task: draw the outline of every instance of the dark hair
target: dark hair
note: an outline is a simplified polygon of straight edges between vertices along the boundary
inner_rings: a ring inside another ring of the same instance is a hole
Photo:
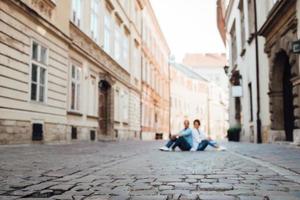
[[[201,124],[201,123],[199,119],[195,119],[197,120],[194,120],[193,124],[198,123],[200,126]]]

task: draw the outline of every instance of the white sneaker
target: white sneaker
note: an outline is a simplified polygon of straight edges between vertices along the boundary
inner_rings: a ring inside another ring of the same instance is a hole
[[[219,146],[221,147],[217,148],[218,151],[226,151],[227,149],[227,148],[223,146]]]
[[[159,150],[164,151],[171,151],[171,149],[165,146],[164,146],[160,148],[159,149]]]

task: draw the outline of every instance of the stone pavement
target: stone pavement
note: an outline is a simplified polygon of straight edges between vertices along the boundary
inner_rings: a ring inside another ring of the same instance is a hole
[[[0,199],[30,199],[35,200],[51,199],[92,200],[128,200],[169,200],[178,199],[183,200],[194,199],[217,200],[270,200],[287,200],[300,199],[300,182],[283,173],[279,170],[273,170],[272,166],[285,170],[284,173],[292,173],[294,178],[299,176],[298,171],[300,164],[300,149],[276,145],[264,145],[233,143],[227,143],[228,151],[220,152],[210,149],[204,152],[161,152],[156,149],[161,146],[162,142],[149,142],[132,141],[116,143],[82,143],[67,145],[37,145],[6,147],[0,147]]]

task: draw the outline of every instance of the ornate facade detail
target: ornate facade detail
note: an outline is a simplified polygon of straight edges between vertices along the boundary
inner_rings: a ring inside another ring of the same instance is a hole
[[[108,55],[99,47],[87,36],[82,31],[78,29],[75,25],[71,24],[70,27],[70,36],[72,39],[73,43],[80,47],[83,50],[90,56],[102,65],[101,66],[106,69],[104,70],[109,72],[111,76],[113,76],[125,83],[129,84],[130,82],[130,77],[127,71],[126,71],[114,60]]]
[[[299,97],[300,93],[299,76],[299,66],[297,57],[291,52],[291,45],[293,41],[297,40],[297,29],[296,6],[296,1],[293,0],[289,1],[284,1],[280,2],[272,9],[266,22],[260,31],[260,34],[266,38],[265,51],[268,55],[270,64],[269,69],[269,86],[270,108],[271,130],[279,132],[285,132],[285,139],[291,140],[291,129],[296,129],[300,127]],[[289,128],[286,124],[286,122],[291,123]],[[290,116],[287,112],[292,113]]]
[[[47,17],[47,18],[51,19],[53,15],[53,11],[56,5],[52,0],[31,0],[31,3],[34,9],[35,9],[41,14]]]

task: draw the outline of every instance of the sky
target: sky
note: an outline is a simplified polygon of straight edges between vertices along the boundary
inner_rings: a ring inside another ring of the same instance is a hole
[[[223,44],[217,28],[216,15],[216,0],[150,0],[159,23],[167,41],[172,53],[175,57],[177,61],[181,61],[185,54],[186,53],[221,53],[225,52],[225,48]]]

